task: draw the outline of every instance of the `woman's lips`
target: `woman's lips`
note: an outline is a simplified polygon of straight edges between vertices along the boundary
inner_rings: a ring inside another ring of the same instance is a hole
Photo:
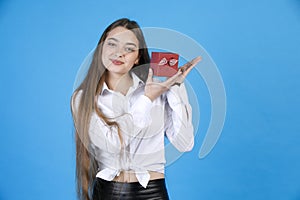
[[[113,60],[112,58],[111,62],[115,65],[120,65],[124,64],[124,62],[117,60]]]

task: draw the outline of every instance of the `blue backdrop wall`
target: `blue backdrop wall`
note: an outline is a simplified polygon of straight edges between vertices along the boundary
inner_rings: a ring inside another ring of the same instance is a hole
[[[142,27],[162,27],[176,30],[194,39],[206,49],[216,63],[223,78],[227,96],[227,112],[225,125],[218,143],[210,154],[202,160],[197,157],[210,119],[209,94],[200,88],[198,92],[203,94],[201,101],[201,120],[194,150],[185,154],[166,169],[167,186],[172,200],[191,199],[229,200],[236,199],[274,199],[295,200],[300,199],[300,125],[298,116],[300,112],[299,98],[300,74],[300,0],[273,1],[261,0],[245,1],[231,0],[227,1],[215,0],[211,1],[193,0],[167,2],[154,0],[150,1],[109,1],[105,2],[93,0],[81,1],[56,0],[48,1],[19,0],[11,1],[1,0],[0,5],[1,94],[0,105],[1,133],[0,148],[1,152],[0,173],[0,200],[31,199],[75,199],[75,146],[69,102],[76,74],[80,64],[89,51],[95,46],[104,28],[113,21],[122,17],[128,17],[138,21]]]

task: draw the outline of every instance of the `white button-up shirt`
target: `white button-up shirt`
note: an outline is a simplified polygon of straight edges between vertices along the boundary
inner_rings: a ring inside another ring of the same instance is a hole
[[[109,181],[113,180],[122,171],[134,171],[137,179],[142,186],[146,187],[150,179],[149,171],[164,173],[164,166],[166,162],[164,148],[164,136],[166,135],[171,143],[180,151],[182,152],[191,150],[194,144],[194,138],[192,122],[192,114],[186,91],[184,84],[177,86],[172,86],[168,91],[152,102],[149,98],[144,95],[144,91],[145,83],[141,80],[133,73],[131,73],[133,80],[133,86],[130,87],[126,95],[110,90],[105,83],[98,98],[98,106],[102,113],[112,121],[116,121],[118,123],[123,141],[121,145],[117,127],[109,126],[94,112],[92,112],[89,129],[89,134],[96,159],[99,165],[99,170],[96,176]],[[80,100],[80,90],[77,96]],[[74,101],[78,106],[78,100]]]

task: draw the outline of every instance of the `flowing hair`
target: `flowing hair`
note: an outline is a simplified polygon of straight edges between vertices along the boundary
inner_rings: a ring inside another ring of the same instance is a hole
[[[78,199],[83,200],[89,200],[91,199],[93,183],[97,170],[99,161],[96,160],[91,150],[91,143],[88,132],[92,112],[95,111],[100,118],[109,126],[116,126],[118,129],[119,138],[122,145],[122,138],[119,127],[117,123],[108,119],[97,106],[97,98],[102,88],[105,79],[106,69],[103,64],[101,59],[103,44],[110,31],[117,27],[123,27],[133,32],[139,41],[139,59],[138,65],[142,65],[143,65],[143,69],[135,72],[138,77],[145,82],[148,74],[150,58],[144,37],[142,31],[137,23],[126,18],[122,18],[114,22],[105,29],[98,43],[94,53],[92,61],[86,76],[82,82],[72,95],[71,100],[71,109],[75,128],[76,158],[76,190]],[[74,102],[79,91],[81,92],[80,98],[75,111]],[[137,66],[135,64],[132,69],[133,69]]]

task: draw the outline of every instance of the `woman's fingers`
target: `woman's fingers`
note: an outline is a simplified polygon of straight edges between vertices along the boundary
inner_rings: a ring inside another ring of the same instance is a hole
[[[178,84],[176,85],[180,85],[184,80],[187,75],[193,68],[197,63],[201,61],[202,58],[199,56],[192,60],[181,67],[176,74],[166,80],[167,81],[161,82],[153,82],[153,71],[150,67],[149,70],[148,77],[146,83],[145,92],[146,96],[147,96],[152,100],[156,98],[171,87],[172,86]]]
[[[182,76],[182,71],[178,70],[178,72],[174,75],[166,80],[164,83],[168,88],[173,85],[177,82],[179,81],[177,80],[181,77],[179,76]]]
[[[150,67],[149,70],[147,80],[146,82],[149,83],[153,82],[153,71]]]
[[[185,78],[188,74],[196,65],[197,64],[203,59],[201,58],[203,57],[199,56],[195,58],[181,67],[179,69],[177,73],[166,81],[166,83],[168,86],[177,85],[181,84],[184,80]]]
[[[172,85],[178,81],[180,79],[185,78],[185,77],[196,65],[197,64],[202,60],[202,57],[200,56],[198,56],[185,64],[181,67],[179,69],[177,73],[171,77],[169,78],[164,82],[163,83],[167,85]],[[150,67],[149,69],[148,78],[147,77],[147,82],[153,82],[153,71]]]
[[[197,64],[203,59],[201,58],[203,57],[199,56],[195,58],[191,61],[187,63],[181,67],[180,66],[180,70],[184,73],[183,74],[186,76],[196,65]]]

